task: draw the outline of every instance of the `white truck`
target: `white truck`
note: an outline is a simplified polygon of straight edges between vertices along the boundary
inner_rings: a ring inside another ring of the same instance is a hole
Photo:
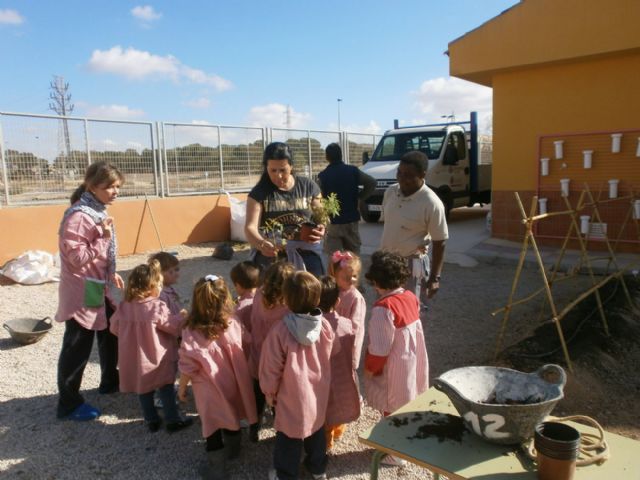
[[[386,131],[369,159],[367,152],[363,156],[363,164],[360,169],[377,180],[376,192],[360,204],[360,213],[366,222],[378,222],[381,213],[383,194],[390,185],[397,183],[396,173],[400,157],[409,151],[418,150],[426,154],[428,161],[426,180],[427,185],[436,192],[444,204],[447,216],[452,208],[472,205],[476,203],[491,203],[491,163],[479,164],[478,159],[477,113],[472,111],[470,121],[406,127],[398,127],[398,120],[394,120],[394,129]],[[464,125],[469,125],[469,131],[465,130]]]

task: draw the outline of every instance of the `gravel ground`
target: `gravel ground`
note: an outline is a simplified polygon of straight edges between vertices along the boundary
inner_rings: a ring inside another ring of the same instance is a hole
[[[198,478],[196,471],[204,452],[199,421],[191,429],[170,435],[163,431],[151,435],[143,425],[136,396],[132,394],[98,395],[97,388],[100,376],[96,348],[84,373],[82,389],[87,401],[101,408],[103,415],[95,422],[79,423],[56,420],[56,366],[64,329],[62,324],[55,324],[53,330],[40,342],[30,346],[17,346],[3,328],[0,337],[0,475],[6,478],[106,478],[125,479],[148,478]],[[430,361],[431,379],[450,368],[487,362],[491,358],[500,321],[489,314],[506,303],[514,272],[513,266],[482,264],[471,269],[447,264],[440,291],[423,319]],[[360,419],[349,426],[346,435],[331,454],[328,472],[330,479],[367,479],[372,451],[358,442],[357,434],[375,424],[380,416],[370,408],[365,408]],[[5,285],[0,287],[0,324],[12,318],[53,316],[57,306],[57,283],[38,286]],[[198,278],[208,273],[223,274],[227,279],[230,267],[247,256],[247,251],[236,252],[233,261],[223,261],[210,258],[212,244],[193,247],[179,246],[168,249],[177,251],[181,260],[181,279],[177,289],[184,298],[190,298],[191,287]],[[266,428],[258,445],[246,443],[241,458],[229,465],[232,479],[265,479],[270,466],[275,432]],[[506,343],[523,336],[537,320],[535,309],[523,308],[513,315]],[[425,469],[409,466],[381,468],[380,478],[426,479],[432,477]],[[524,269],[519,295],[536,288],[539,284],[538,273],[532,269]],[[135,265],[146,261],[146,255],[137,255],[119,259],[118,267],[124,276]],[[183,408],[188,415],[197,415],[192,401]],[[372,289],[368,287],[366,296],[369,306],[373,299]]]

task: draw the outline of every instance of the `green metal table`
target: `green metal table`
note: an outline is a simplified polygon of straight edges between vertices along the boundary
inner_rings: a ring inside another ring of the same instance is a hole
[[[517,447],[490,444],[462,427],[462,421],[446,395],[432,388],[427,391],[368,430],[359,435],[359,442],[376,449],[373,456],[370,479],[377,480],[380,461],[384,455],[391,454],[428,469],[436,474],[437,479],[444,475],[453,480],[535,480],[537,476],[535,463]],[[577,468],[574,480],[594,480],[598,479],[615,480],[640,480],[640,442],[607,432],[606,439],[610,450],[611,458],[601,465],[593,465]],[[595,432],[591,428],[575,423],[570,424],[584,432]]]

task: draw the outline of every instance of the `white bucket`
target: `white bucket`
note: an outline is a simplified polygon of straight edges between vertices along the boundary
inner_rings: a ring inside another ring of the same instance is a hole
[[[619,153],[621,148],[621,142],[622,134],[620,133],[614,133],[616,134],[611,134],[612,141],[611,148],[612,153]]]
[[[583,153],[583,165],[584,169],[588,169],[592,168],[592,160],[593,150],[584,150]]]
[[[570,179],[560,179],[561,189],[561,196],[566,197],[570,196],[569,195],[569,189]]]
[[[540,159],[541,169],[541,176],[548,176],[549,174],[549,158],[542,158]]]
[[[547,212],[547,198],[540,198],[538,199],[539,205],[539,214],[546,214]]]
[[[636,219],[640,220],[640,200],[635,200],[634,203],[634,219]]]
[[[587,235],[589,233],[590,225],[590,216],[588,215],[582,215],[584,216],[580,216],[580,230],[583,235]]]
[[[613,199],[617,198],[618,194],[618,186],[619,180],[617,179],[612,179],[608,181],[609,185],[609,199]]]
[[[563,145],[564,141],[562,140],[558,140],[553,142],[554,143],[555,151],[555,158],[558,159],[562,159],[563,157]]]

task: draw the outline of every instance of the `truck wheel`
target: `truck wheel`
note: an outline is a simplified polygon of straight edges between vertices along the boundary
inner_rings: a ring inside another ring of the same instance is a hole
[[[379,221],[380,217],[380,213],[376,212],[368,212],[364,214],[363,213],[362,217],[365,222],[370,223],[376,223]]]

